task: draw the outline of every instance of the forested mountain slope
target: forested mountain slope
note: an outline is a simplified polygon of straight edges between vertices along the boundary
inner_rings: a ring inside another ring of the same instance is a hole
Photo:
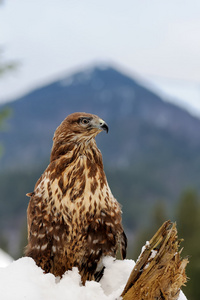
[[[188,187],[198,187],[200,175],[200,120],[192,116],[182,109],[162,100],[159,96],[141,85],[135,80],[110,67],[104,69],[97,67],[92,69],[82,71],[60,79],[50,84],[37,89],[9,104],[13,114],[7,122],[8,131],[1,132],[0,142],[4,145],[5,152],[0,161],[0,226],[5,227],[11,224],[16,224],[16,220],[25,219],[25,212],[28,202],[25,194],[33,190],[35,182],[48,163],[52,142],[53,133],[62,120],[69,114],[76,111],[83,111],[97,114],[107,122],[110,130],[108,135],[101,133],[97,138],[98,145],[102,152],[105,167],[108,180],[114,195],[123,206],[125,226],[132,228],[138,224],[142,218],[149,214],[153,204],[159,199],[165,200],[170,206],[177,198],[182,190]]]

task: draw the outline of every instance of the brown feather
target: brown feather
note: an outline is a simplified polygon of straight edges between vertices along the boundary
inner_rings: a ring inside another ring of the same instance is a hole
[[[57,276],[62,276],[65,272],[75,266],[78,267],[84,285],[86,280],[91,280],[95,278],[95,274],[99,268],[102,258],[107,255],[115,256],[119,245],[120,245],[123,260],[126,255],[126,238],[121,221],[121,209],[119,204],[112,194],[108,185],[104,171],[101,153],[96,145],[95,136],[106,127],[108,131],[106,123],[98,117],[94,115],[83,113],[74,113],[66,118],[57,129],[54,135],[52,151],[49,165],[35,185],[34,193],[26,194],[31,197],[27,211],[28,225],[28,244],[24,255],[32,257],[36,261],[37,265],[43,268],[45,272],[50,272]]]

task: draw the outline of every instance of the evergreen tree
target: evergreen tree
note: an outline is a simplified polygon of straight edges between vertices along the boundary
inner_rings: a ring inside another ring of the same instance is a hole
[[[8,240],[4,233],[3,234],[0,230],[0,249],[5,250],[3,251],[8,252],[8,247],[9,249],[8,244]]]
[[[0,48],[0,78],[6,74],[4,73],[6,73],[15,69],[17,65],[17,63],[13,61],[14,62],[5,62],[5,64],[2,60],[2,51]],[[10,115],[11,111],[8,107],[2,107],[4,108],[0,110],[0,130],[2,131],[5,127],[5,121],[8,117]],[[0,145],[0,157],[2,154],[2,145]],[[1,0],[0,3],[1,5]]]
[[[155,205],[152,211],[152,215],[151,220],[149,223],[149,224],[148,228],[144,228],[139,231],[135,240],[134,243],[133,258],[136,259],[139,255],[141,251],[142,246],[144,246],[147,240],[148,242],[150,239],[164,222],[168,219],[166,216],[166,210],[164,201],[160,200]]]
[[[6,107],[7,108],[2,108],[4,109],[0,110],[0,131],[5,130],[5,123],[6,119],[10,116],[11,112],[11,110],[10,109]],[[3,147],[0,143],[0,156],[2,155],[3,151]]]
[[[189,300],[200,300],[199,278],[200,280],[200,205],[197,193],[192,190],[186,190],[182,195],[180,199],[177,211],[177,225],[179,236],[180,238],[184,238],[184,245],[183,243],[184,248],[182,254],[184,256],[189,255],[189,263],[186,270],[189,280],[186,287],[184,291]]]
[[[8,71],[14,70],[16,68],[17,64],[16,62],[2,62],[1,55],[2,57],[2,51],[0,48],[0,78],[5,75]],[[0,111],[0,131],[2,131],[5,127],[5,121],[8,117],[10,115],[11,111],[10,109],[6,107],[5,109],[5,107],[1,110]],[[7,252],[8,250],[8,242],[7,238],[3,232],[1,230],[0,235],[0,248],[1,248]],[[0,143],[0,158],[1,156],[3,151],[3,147]],[[2,3],[2,1],[0,0],[0,6]],[[0,196],[1,198],[1,194]]]

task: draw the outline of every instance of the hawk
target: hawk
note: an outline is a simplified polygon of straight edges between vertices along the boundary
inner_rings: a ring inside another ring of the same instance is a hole
[[[34,191],[28,194],[30,200],[27,211],[28,231],[28,244],[25,251],[25,255],[33,258],[38,266],[39,266],[47,273],[52,273],[56,276],[62,276],[65,272],[77,266],[83,283],[87,280],[97,280],[103,275],[102,258],[108,255],[115,257],[119,246],[123,260],[126,256],[126,248],[127,244],[126,237],[122,225],[121,212],[121,208],[119,204],[112,194],[108,184],[104,171],[101,152],[97,147],[95,140],[96,135],[104,130],[108,132],[108,128],[107,123],[95,115],[86,113],[73,113],[65,118],[59,127],[55,131],[49,165],[37,182]]]

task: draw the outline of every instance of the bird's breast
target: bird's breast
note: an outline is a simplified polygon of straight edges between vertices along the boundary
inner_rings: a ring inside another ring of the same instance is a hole
[[[101,214],[101,211],[110,210],[114,215],[114,211],[121,211],[118,202],[114,198],[109,188],[103,168],[102,164],[95,161],[92,156],[80,155],[74,163],[70,166],[65,169],[62,174],[52,185],[57,192],[55,195],[56,199],[55,204],[58,209],[61,210],[63,215],[66,220],[74,219],[76,224],[79,224],[83,222]]]

